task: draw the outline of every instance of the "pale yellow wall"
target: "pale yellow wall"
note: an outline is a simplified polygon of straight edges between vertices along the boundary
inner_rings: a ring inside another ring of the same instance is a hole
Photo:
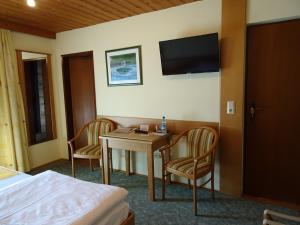
[[[39,166],[61,158],[62,138],[61,125],[60,127],[61,122],[61,118],[59,116],[56,118],[57,130],[57,139],[50,141],[30,146],[29,149],[30,164],[31,168]],[[13,32],[13,42],[16,49],[39,52],[43,53],[47,53],[54,54],[54,44],[55,40],[48,39],[26,34],[19,33],[17,32]],[[60,106],[58,100],[57,91],[54,91],[55,104],[56,108],[56,115],[58,115]],[[53,86],[54,90],[57,90],[57,81],[60,80],[56,77],[57,73],[53,73]],[[52,55],[52,65],[53,71],[56,66],[54,58]]]
[[[158,41],[216,32],[220,32],[221,0],[205,0],[190,4],[151,13],[136,16],[80,29],[59,33],[57,35],[56,49],[57,65],[61,64],[60,55],[65,54],[92,50],[94,54],[94,61],[96,92],[97,114],[102,115],[155,118],[161,118],[163,114],[169,119],[210,121],[219,122],[219,101],[220,96],[219,73],[209,73],[175,76],[162,76]],[[106,50],[128,47],[142,45],[142,53],[143,85],[139,86],[107,87],[105,56]],[[147,175],[145,154],[141,153],[135,155],[133,167],[136,172]],[[113,158],[115,168],[124,168],[124,155],[115,150]],[[160,158],[156,156],[155,165],[155,175],[160,177]],[[60,90],[60,99],[63,100],[62,84]],[[218,165],[216,175],[218,188]],[[61,68],[57,68],[57,73],[61,74]],[[67,157],[67,150],[62,153]],[[63,109],[60,117],[64,117]],[[59,83],[63,83],[60,77]]]
[[[247,22],[248,24],[278,21],[289,19],[300,18],[300,1],[298,0],[248,0],[247,9]]]
[[[156,12],[141,15],[107,23],[57,34],[57,44],[58,54],[64,54],[83,51],[93,50],[94,54],[94,61],[97,102],[97,110],[98,114],[108,115],[159,118],[164,114],[167,118],[210,121],[219,121],[219,73],[210,73],[176,76],[162,77],[158,41],[163,40],[215,32],[219,31],[220,25],[220,0],[205,0],[199,2]],[[107,87],[105,57],[105,50],[134,46],[137,45],[142,45],[143,77],[144,85],[140,86]]]

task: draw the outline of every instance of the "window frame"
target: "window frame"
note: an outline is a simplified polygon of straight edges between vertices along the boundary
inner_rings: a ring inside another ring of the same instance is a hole
[[[30,146],[46,142],[57,139],[56,119],[55,114],[55,110],[54,97],[53,90],[52,71],[51,54],[47,53],[37,52],[17,49],[16,51],[17,63],[18,72],[21,89],[26,120],[26,128],[28,139],[28,146]],[[30,53],[41,54],[46,55],[46,68],[47,74],[46,74],[48,82],[49,99],[50,99],[49,103],[51,116],[50,116],[52,131],[52,135],[48,138],[32,143],[30,130],[29,123],[28,108],[27,101],[26,86],[24,68],[24,63],[22,57],[22,52],[26,52]]]

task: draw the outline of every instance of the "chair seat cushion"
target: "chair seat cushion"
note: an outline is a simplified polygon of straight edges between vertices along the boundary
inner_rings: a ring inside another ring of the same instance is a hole
[[[74,157],[79,156],[100,156],[101,145],[88,145],[83,147],[79,149],[77,149],[74,153]]]
[[[192,178],[193,176],[194,158],[192,157],[182,157],[174,160],[169,161],[166,166],[166,170],[174,174],[176,174],[182,176],[189,177],[187,178]],[[208,161],[202,160],[204,161],[199,161],[197,165],[197,172],[196,176],[202,175],[210,171],[210,163],[206,162]]]

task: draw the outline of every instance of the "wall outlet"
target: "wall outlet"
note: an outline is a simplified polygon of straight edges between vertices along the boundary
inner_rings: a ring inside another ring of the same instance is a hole
[[[235,114],[235,102],[231,100],[229,101],[227,101],[227,114],[231,114],[231,115]]]

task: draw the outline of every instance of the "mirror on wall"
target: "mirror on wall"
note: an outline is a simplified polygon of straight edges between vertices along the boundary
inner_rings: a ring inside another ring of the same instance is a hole
[[[53,92],[52,84],[51,63],[51,54],[30,52],[18,50],[17,51],[18,68],[22,91],[26,118],[27,118],[26,123],[27,133],[29,145],[45,142],[56,138],[54,109]]]

